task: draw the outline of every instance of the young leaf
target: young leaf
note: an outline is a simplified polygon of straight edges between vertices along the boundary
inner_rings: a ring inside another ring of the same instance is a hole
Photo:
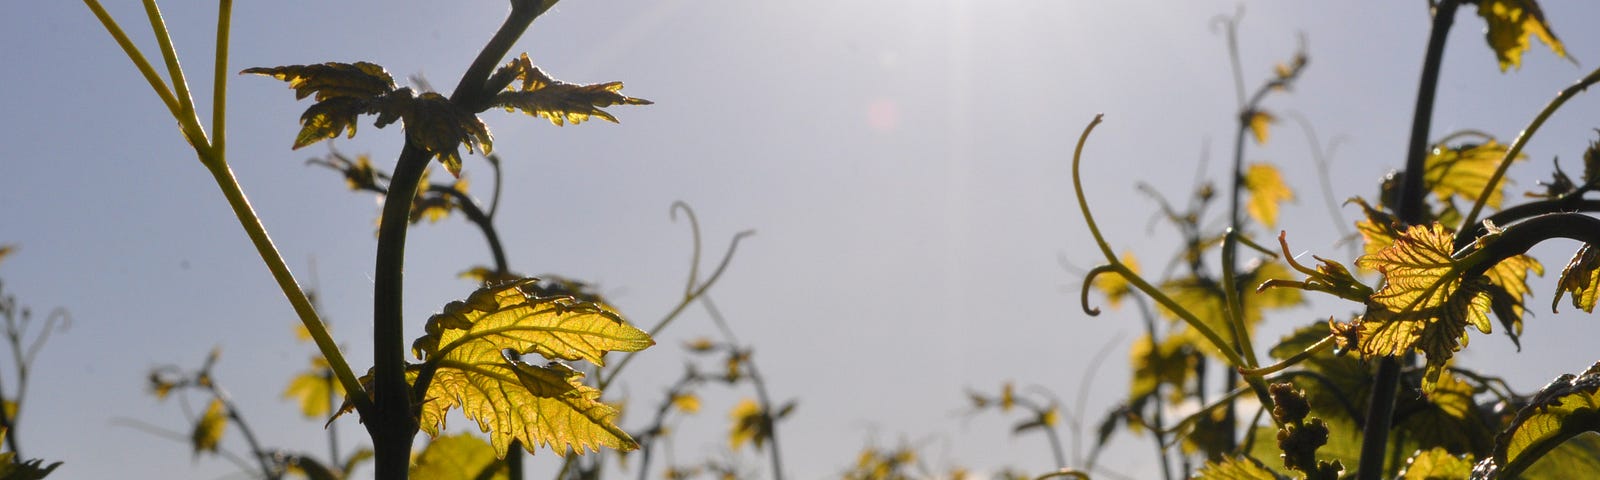
[[[1484,273],[1491,287],[1491,307],[1515,343],[1522,332],[1522,318],[1525,313],[1526,298],[1531,297],[1531,289],[1527,282],[1530,273],[1539,276],[1544,275],[1544,267],[1533,257],[1526,255],[1517,255],[1501,261]]]
[[[755,400],[746,398],[736,405],[730,415],[733,421],[733,426],[729,437],[732,448],[737,451],[746,441],[752,443],[757,450],[761,450],[767,438],[770,434],[770,421],[767,413],[763,411]]]
[[[1285,201],[1294,202],[1294,192],[1284,183],[1281,175],[1277,168],[1267,163],[1254,163],[1247,168],[1244,178],[1244,185],[1250,196],[1247,206],[1247,212],[1256,221],[1269,228],[1274,226],[1278,217],[1279,204]]]
[[[1266,111],[1256,110],[1249,113],[1248,121],[1248,125],[1257,144],[1262,144],[1266,143],[1269,137],[1269,125],[1276,122],[1276,117]]]
[[[425,448],[415,456],[414,461],[409,470],[411,478],[449,480],[508,480],[509,476],[504,462],[496,458],[497,452],[487,443],[480,438],[469,433],[460,433],[453,435],[440,436],[431,440]]]
[[[1244,456],[1231,456],[1223,458],[1220,462],[1209,461],[1202,467],[1194,478],[1196,480],[1286,480],[1290,478],[1277,474],[1256,459]]]
[[[1167,336],[1159,346],[1153,343],[1149,335],[1145,334],[1135,341],[1129,352],[1130,362],[1134,369],[1133,378],[1130,384],[1130,399],[1137,399],[1153,393],[1159,385],[1166,384],[1177,388],[1173,393],[1180,397],[1182,388],[1194,372],[1194,367],[1201,357],[1187,348],[1189,344],[1185,338],[1178,336]]]
[[[380,66],[368,62],[346,63],[330,62],[316,65],[293,65],[267,68],[261,67],[245,69],[240,73],[265,75],[288,82],[295,91],[297,100],[312,96],[315,102],[301,116],[302,129],[297,135],[293,148],[298,149],[325,139],[335,138],[347,132],[347,137],[353,138],[356,132],[356,120],[360,114],[380,114],[379,128],[393,121],[382,121],[396,110],[405,108],[413,93],[408,89],[397,89],[392,77]]]
[[[227,422],[224,405],[220,399],[213,399],[205,412],[196,424],[191,434],[191,441],[194,453],[198,455],[203,452],[216,452],[222,438]]]
[[[1401,355],[1415,348],[1426,353],[1428,369],[1423,382],[1425,391],[1432,390],[1444,365],[1466,341],[1465,326],[1472,325],[1485,334],[1492,330],[1487,315],[1490,308],[1490,297],[1483,287],[1486,281],[1462,282],[1452,256],[1453,234],[1438,223],[1426,226],[1413,226],[1397,238],[1391,246],[1375,254],[1362,256],[1356,263],[1362,267],[1378,271],[1384,275],[1383,286],[1372,296],[1368,311],[1361,321],[1359,349],[1365,357]]]
[[[1130,285],[1121,275],[1110,273],[1095,276],[1093,286],[1105,295],[1107,303],[1113,308],[1118,308],[1122,300],[1132,292]],[[1121,262],[1137,275],[1139,271],[1139,264],[1131,252],[1124,252],[1121,257]]]
[[[1502,73],[1512,66],[1520,67],[1521,56],[1530,46],[1529,37],[1536,37],[1546,45],[1559,57],[1566,57],[1564,46],[1558,38],[1550,31],[1541,9],[1535,0],[1480,0],[1478,13],[1487,23],[1486,36],[1491,49],[1495,52]]]
[[[1469,476],[1473,467],[1473,459],[1471,454],[1455,455],[1450,454],[1446,449],[1436,447],[1431,449],[1417,452],[1406,461],[1406,465],[1400,476],[1400,480],[1426,480],[1463,479]]]
[[[1458,196],[1470,202],[1476,202],[1507,152],[1508,147],[1495,141],[1491,140],[1482,144],[1472,144],[1455,147],[1436,145],[1425,160],[1424,182],[1442,203],[1453,196]],[[1503,180],[1490,195],[1485,203],[1488,207],[1497,209],[1501,206],[1505,184]],[[1525,159],[1525,155],[1519,155],[1515,160]]]
[[[385,115],[397,115],[405,121],[405,128],[408,140],[424,149],[437,158],[453,176],[460,177],[461,159],[458,147],[464,145],[469,153],[480,151],[486,155],[492,152],[492,136],[487,127],[476,115],[460,108],[443,95],[433,92],[428,92],[418,96],[402,108],[385,110]]]
[[[438,367],[422,405],[421,428],[436,437],[444,425],[444,413],[458,406],[485,431],[491,431],[491,442],[500,456],[504,455],[512,439],[520,440],[529,449],[548,444],[559,452],[595,450],[602,446],[620,450],[635,448],[633,440],[614,424],[618,411],[599,401],[600,391],[582,384],[583,374],[557,362],[541,367],[506,358],[503,351],[540,355],[550,359],[585,360],[601,366],[607,351],[639,351],[653,344],[648,334],[624,322],[613,310],[569,297],[543,297],[526,294],[523,289],[537,289],[537,278],[480,288],[463,301],[452,302],[425,323],[426,335],[414,341],[414,354]]]
[[[1578,376],[1567,374],[1561,376],[1535,394],[1528,405],[1519,410],[1509,426],[1497,436],[1492,457],[1486,459],[1475,468],[1474,478],[1480,478],[1480,472],[1486,474],[1481,478],[1516,478],[1519,473],[1568,440],[1588,432],[1600,432],[1600,362]]]
[[[571,84],[554,79],[534,65],[525,53],[502,68],[495,75],[512,75],[521,82],[520,87],[499,93],[495,98],[492,105],[511,111],[520,110],[526,114],[546,118],[558,127],[570,122],[575,125],[595,116],[614,123],[618,120],[601,108],[617,105],[650,105],[651,101],[626,96],[619,93],[623,86],[622,82],[611,82],[587,85]]]
[[[1575,253],[1573,257],[1562,271],[1552,303],[1552,312],[1554,313],[1563,295],[1567,293],[1572,293],[1572,305],[1588,313],[1592,313],[1596,304],[1596,299],[1600,294],[1600,250],[1591,248],[1589,244],[1584,244]]]
[[[296,400],[300,404],[302,415],[308,418],[322,418],[330,413],[329,398],[343,398],[345,392],[340,384],[332,379],[332,372],[324,359],[320,356],[313,358],[313,368],[302,372],[291,380],[281,396],[286,399]]]
[[[1396,238],[1400,236],[1398,219],[1391,214],[1373,207],[1360,197],[1348,200],[1361,206],[1366,218],[1357,222],[1355,226],[1363,239],[1363,253],[1367,256],[1375,255],[1391,246]],[[1372,271],[1366,268],[1358,261],[1355,265],[1363,270]]]
[[[687,414],[693,414],[699,411],[701,404],[699,397],[692,393],[679,393],[672,396],[671,403],[680,411]]]

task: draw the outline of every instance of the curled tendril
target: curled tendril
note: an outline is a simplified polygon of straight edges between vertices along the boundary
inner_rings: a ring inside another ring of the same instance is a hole
[[[1109,264],[1098,266],[1088,271],[1085,276],[1081,293],[1081,304],[1084,312],[1090,316],[1098,316],[1101,312],[1100,308],[1090,306],[1089,301],[1089,293],[1092,288],[1093,280],[1099,275],[1107,273],[1117,273],[1117,269],[1114,265]]]

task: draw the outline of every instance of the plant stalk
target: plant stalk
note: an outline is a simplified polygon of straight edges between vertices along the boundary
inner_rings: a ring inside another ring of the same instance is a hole
[[[1421,223],[1426,192],[1423,182],[1428,139],[1434,103],[1445,44],[1460,0],[1442,0],[1436,5],[1421,75],[1407,150],[1407,160],[1397,212],[1401,221],[1408,224]],[[1357,480],[1377,480],[1383,477],[1385,470],[1385,453],[1392,424],[1402,365],[1399,359],[1392,357],[1381,357],[1363,425],[1361,452]]]

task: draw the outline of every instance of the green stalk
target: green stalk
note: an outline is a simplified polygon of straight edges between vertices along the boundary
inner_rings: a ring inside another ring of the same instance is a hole
[[[1408,224],[1416,224],[1421,221],[1426,191],[1423,181],[1428,137],[1444,48],[1460,0],[1440,0],[1435,9],[1422,71],[1407,151],[1407,161],[1397,212],[1401,221]],[[1381,357],[1363,425],[1362,445],[1357,476],[1358,480],[1377,480],[1383,477],[1385,470],[1385,453],[1392,424],[1402,365],[1398,358]]]
[[[175,118],[179,118],[180,106],[170,89],[138,48],[97,0],[84,0],[86,5],[106,29],[126,55],[131,60],[153,90],[168,109],[170,114]]]
[[[1592,85],[1600,81],[1600,69],[1596,69],[1583,78],[1563,90],[1543,108],[1530,124],[1520,133],[1509,148],[1496,170],[1486,183],[1485,188],[1464,220],[1461,230],[1465,230],[1470,226],[1474,225],[1490,194],[1494,192],[1510,165],[1533,135],[1554,112],[1568,100]]]

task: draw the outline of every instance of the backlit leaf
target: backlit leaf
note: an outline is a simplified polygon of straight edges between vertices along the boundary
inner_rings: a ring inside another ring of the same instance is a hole
[[[1473,466],[1473,460],[1471,454],[1461,455],[1453,455],[1448,451],[1442,448],[1434,448],[1424,451],[1419,451],[1406,461],[1406,466],[1400,476],[1400,480],[1459,480],[1467,478],[1470,474]]]
[[[736,405],[730,414],[733,421],[733,426],[729,437],[732,448],[737,451],[745,442],[752,443],[757,450],[762,449],[767,438],[770,434],[770,423],[766,414],[755,400],[746,398]]]
[[[1118,274],[1108,272],[1094,278],[1093,286],[1105,295],[1107,303],[1113,308],[1118,308],[1122,300],[1133,291],[1125,278]],[[1123,252],[1120,261],[1133,272],[1137,274],[1139,270],[1139,264],[1131,252]]]
[[[1528,405],[1519,410],[1509,426],[1497,436],[1493,456],[1480,463],[1475,472],[1475,479],[1481,473],[1493,472],[1501,478],[1512,478],[1563,443],[1581,434],[1600,432],[1600,362],[1579,376],[1564,374],[1536,393]]]
[[[1501,70],[1505,71],[1512,66],[1520,67],[1521,56],[1530,46],[1530,37],[1536,37],[1547,46],[1559,57],[1566,57],[1564,46],[1551,31],[1536,0],[1480,0],[1478,13],[1487,23],[1486,36],[1491,49],[1495,52]]]
[[[227,420],[224,403],[219,399],[213,399],[204,413],[196,423],[191,434],[191,441],[194,453],[197,455],[203,452],[216,452],[225,430]]]
[[[458,274],[458,278],[470,279],[480,284],[496,284],[509,281],[514,281],[523,277],[513,273],[505,274],[501,274],[489,267],[481,265],[477,265]]]
[[[1375,255],[1391,246],[1396,238],[1400,236],[1398,219],[1389,213],[1372,207],[1364,200],[1360,198],[1352,198],[1350,202],[1355,203],[1362,208],[1366,218],[1355,223],[1355,225],[1363,240],[1363,253],[1368,256]],[[1363,266],[1358,260],[1357,267],[1367,271],[1373,271]]]
[[[587,85],[571,84],[554,79],[533,64],[525,53],[504,67],[496,75],[509,74],[521,82],[519,87],[501,92],[494,98],[493,106],[504,107],[508,111],[521,111],[526,114],[546,118],[559,127],[567,123],[578,124],[594,116],[615,123],[617,119],[601,108],[616,105],[650,105],[651,101],[629,97],[619,93],[623,86],[622,82],[611,82]]]
[[[1269,128],[1271,124],[1276,122],[1276,117],[1265,111],[1257,110],[1249,113],[1248,125],[1257,144],[1262,144],[1266,143],[1269,137]]]
[[[487,127],[475,114],[458,107],[443,95],[433,92],[428,92],[418,96],[398,111],[390,110],[404,120],[408,140],[424,149],[440,161],[452,175],[459,177],[461,168],[460,146],[465,146],[469,153],[480,152],[486,155],[492,152],[492,136]]]
[[[265,75],[288,82],[295,91],[297,100],[313,97],[315,103],[301,115],[302,130],[297,134],[293,148],[298,149],[325,139],[335,138],[342,134],[353,138],[356,132],[356,121],[361,114],[380,114],[379,128],[391,122],[384,119],[395,116],[393,112],[408,108],[412,94],[411,89],[398,89],[390,75],[380,66],[368,62],[346,63],[331,62],[314,65],[294,65],[266,68],[261,67],[245,69],[240,73]]]
[[[699,397],[692,393],[680,393],[672,396],[671,402],[675,408],[687,414],[693,414],[699,411],[701,404]]]
[[[322,418],[330,413],[330,398],[344,398],[343,386],[332,380],[332,372],[321,357],[314,357],[312,369],[303,371],[292,379],[281,396],[286,399],[294,400],[300,405],[302,415],[308,418]]]
[[[1507,152],[1509,147],[1491,140],[1482,144],[1471,144],[1454,147],[1436,145],[1430,152],[1425,161],[1424,182],[1440,201],[1445,201],[1454,195],[1470,202],[1476,202]],[[1502,202],[1506,181],[1502,180],[1485,203],[1490,208],[1498,209]],[[1518,155],[1517,160],[1525,159],[1525,155]]]
[[[1181,337],[1169,336],[1158,346],[1152,342],[1150,337],[1147,333],[1135,341],[1129,352],[1130,362],[1134,371],[1131,383],[1130,399],[1137,399],[1152,393],[1161,385],[1169,385],[1177,388],[1176,394],[1181,395],[1181,390],[1194,371],[1194,365],[1198,362],[1200,357],[1187,348],[1188,343]]]
[[[1271,262],[1260,262],[1243,268],[1237,276],[1238,288],[1245,293],[1241,297],[1244,324],[1253,332],[1255,327],[1264,317],[1263,310],[1292,307],[1304,301],[1301,290],[1275,287],[1258,293],[1256,287],[1270,280],[1293,280],[1294,275],[1282,264]],[[1219,283],[1214,280],[1186,277],[1164,283],[1159,287],[1171,298],[1224,338],[1231,338],[1226,302]],[[1186,329],[1179,333],[1197,345],[1209,345],[1202,335],[1190,329]],[[1168,318],[1177,319],[1177,315],[1164,307],[1159,310]],[[1204,353],[1215,355],[1215,351],[1210,348],[1201,348]]]
[[[1244,185],[1250,196],[1247,205],[1247,213],[1259,223],[1270,228],[1276,224],[1280,202],[1294,201],[1293,191],[1285,184],[1277,168],[1268,163],[1255,163],[1248,167],[1244,176]]]
[[[1531,296],[1531,289],[1527,282],[1530,273],[1539,276],[1544,275],[1544,266],[1533,257],[1526,255],[1518,255],[1503,260],[1485,272],[1484,276],[1492,287],[1491,292],[1492,308],[1514,341],[1522,334],[1522,318],[1526,311],[1526,299]]]
[[[417,453],[409,470],[411,478],[449,480],[505,480],[510,478],[504,462],[497,458],[495,449],[479,437],[469,433],[440,436],[431,440],[421,452]],[[494,472],[486,476],[482,475],[488,471]]]
[[[639,351],[653,344],[648,334],[624,322],[614,311],[566,296],[538,296],[525,293],[524,289],[537,290],[537,279],[525,279],[518,282],[482,287],[463,301],[452,302],[425,323],[426,335],[412,344],[415,355],[439,366],[422,404],[421,428],[436,437],[443,427],[447,410],[457,407],[489,433],[497,454],[503,457],[512,439],[520,440],[529,449],[548,444],[560,454],[570,450],[580,453],[605,447],[621,450],[635,448],[633,440],[614,423],[619,412],[599,401],[600,391],[582,384],[583,374],[557,362],[541,367],[508,358],[502,353],[537,354],[549,359],[584,360],[603,366],[603,355],[609,351]]]
[[[1562,272],[1558,282],[1551,309],[1554,313],[1564,293],[1571,293],[1573,306],[1589,313],[1593,313],[1596,303],[1597,295],[1600,295],[1600,250],[1594,249],[1588,244],[1584,244],[1577,251]]]
[[[1196,480],[1273,480],[1288,479],[1289,477],[1279,475],[1258,461],[1253,458],[1241,456],[1224,457],[1221,462],[1209,461],[1202,467],[1194,478]]]
[[[1439,223],[1426,226],[1413,226],[1397,238],[1391,246],[1377,253],[1361,257],[1356,263],[1362,267],[1378,271],[1384,275],[1383,285],[1372,297],[1367,313],[1361,321],[1359,350],[1364,357],[1400,355],[1415,349],[1426,353],[1428,369],[1423,382],[1426,391],[1432,389],[1444,365],[1466,342],[1465,326],[1472,325],[1485,334],[1492,330],[1487,315],[1490,308],[1490,298],[1484,287],[1485,281],[1463,282],[1452,258],[1453,235]]]

